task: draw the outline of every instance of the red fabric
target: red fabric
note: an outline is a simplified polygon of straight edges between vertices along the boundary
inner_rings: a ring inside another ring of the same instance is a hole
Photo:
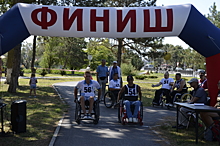
[[[217,101],[218,89],[217,84],[220,79],[220,53],[213,56],[209,57],[206,58],[206,67],[207,73],[208,87],[209,87],[208,89],[210,97],[210,105],[213,106],[215,105]]]

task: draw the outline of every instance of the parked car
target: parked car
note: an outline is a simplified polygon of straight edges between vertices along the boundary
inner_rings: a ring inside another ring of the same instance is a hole
[[[182,68],[178,67],[177,66],[175,70],[177,71],[182,70],[184,70]]]
[[[193,71],[193,69],[191,68],[187,68],[186,71]]]

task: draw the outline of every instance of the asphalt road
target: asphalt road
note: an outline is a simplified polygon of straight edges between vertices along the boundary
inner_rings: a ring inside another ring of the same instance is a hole
[[[58,83],[53,85],[57,90],[60,95],[70,107],[68,112],[65,116],[61,125],[60,124],[60,129],[53,146],[102,146],[100,145],[109,146],[117,145],[128,146],[144,146],[148,145],[150,146],[154,146],[169,145],[162,138],[154,133],[150,128],[152,126],[156,126],[156,122],[163,120],[163,117],[168,116],[175,116],[175,110],[170,110],[164,109],[157,107],[144,107],[144,120],[143,118],[144,126],[134,125],[121,125],[117,120],[117,109],[112,109],[114,108],[109,109],[105,107],[103,103],[100,103],[100,122],[96,125],[93,124],[92,121],[85,121],[78,125],[74,120],[75,104],[73,100],[73,93],[74,87],[77,82],[66,82],[64,83]]]

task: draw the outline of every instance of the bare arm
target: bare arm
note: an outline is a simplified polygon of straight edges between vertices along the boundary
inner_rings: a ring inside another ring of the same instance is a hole
[[[176,91],[180,91],[178,92],[182,91],[183,88],[185,84],[185,80],[182,80],[180,84],[180,88]]]
[[[74,100],[78,99],[77,98],[78,90],[75,86],[74,91]]]
[[[125,87],[121,87],[123,88],[119,91],[118,96],[117,102],[119,102],[121,95],[124,91],[125,89]]]
[[[159,83],[155,85],[153,84],[152,83],[152,87],[157,87],[161,85],[162,83],[160,81]]]
[[[142,99],[142,94],[140,85],[138,89],[139,91],[139,98],[141,102]]]

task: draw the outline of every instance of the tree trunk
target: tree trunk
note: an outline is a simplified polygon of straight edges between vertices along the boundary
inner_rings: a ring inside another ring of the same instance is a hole
[[[7,63],[7,75],[5,83],[8,84],[9,84],[11,80],[11,76],[13,64],[14,54],[14,49],[13,49],[8,52]]]
[[[117,58],[118,66],[121,66],[121,57],[122,53],[123,41],[122,43],[123,39],[122,38],[118,38],[118,51]]]
[[[18,85],[18,79],[20,72],[20,68],[21,52],[21,44],[17,45],[14,49],[14,51],[13,64],[11,76],[11,80],[9,84],[8,92],[12,93],[16,93],[16,89]]]
[[[33,52],[32,56],[31,67],[32,73],[35,73],[34,65],[35,61],[36,51],[36,40],[37,36],[34,36],[33,41]]]

